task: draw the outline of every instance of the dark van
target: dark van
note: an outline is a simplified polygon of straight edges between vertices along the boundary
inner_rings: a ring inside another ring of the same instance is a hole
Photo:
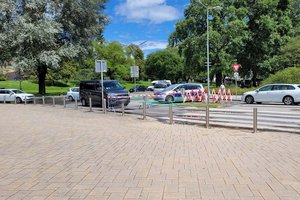
[[[120,106],[123,102],[126,107],[129,104],[130,100],[129,94],[127,90],[116,80],[103,80],[104,89],[103,87],[104,98],[106,99],[107,105],[105,106],[109,107]],[[101,80],[88,80],[84,81],[81,81],[79,90],[80,92],[80,99],[83,106],[88,106],[89,104],[89,97],[91,97],[92,101],[92,105],[98,105],[102,107],[102,99],[101,94],[102,96]]]

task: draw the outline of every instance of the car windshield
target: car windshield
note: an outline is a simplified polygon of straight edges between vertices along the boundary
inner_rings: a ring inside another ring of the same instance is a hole
[[[104,82],[104,88],[107,90],[121,90],[125,88],[118,82],[116,81],[110,81],[112,82]]]
[[[12,90],[13,92],[17,94],[24,93],[23,91],[19,90],[15,89],[17,90]]]
[[[171,85],[163,90],[164,91],[170,91],[174,89],[179,85],[177,84],[173,84],[175,85]]]

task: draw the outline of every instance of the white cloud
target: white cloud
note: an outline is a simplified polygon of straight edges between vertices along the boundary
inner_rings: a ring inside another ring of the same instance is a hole
[[[168,21],[172,21],[177,19],[180,18],[180,14],[178,10],[174,7],[166,5],[166,0],[125,0],[127,1],[119,5],[115,8],[116,15],[124,16],[126,20],[132,22],[138,22],[149,21],[156,24],[162,23]]]
[[[164,49],[166,48],[168,44],[167,42],[159,41],[146,41],[144,44],[140,45],[140,47],[143,51],[148,50],[153,50]],[[138,45],[142,43],[143,42],[145,41],[135,41],[137,42],[132,42],[137,45]]]

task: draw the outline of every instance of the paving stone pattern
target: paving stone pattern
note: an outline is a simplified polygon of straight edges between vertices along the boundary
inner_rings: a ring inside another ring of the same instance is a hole
[[[300,134],[269,132],[261,132],[254,134],[248,130],[212,128],[208,130],[203,127],[188,125],[169,125],[150,119],[142,120],[137,116],[124,116],[114,113],[105,114],[98,112],[86,112],[82,110],[65,109],[61,107],[0,104],[0,199],[83,199],[87,200],[116,199],[144,199],[200,199],[233,200],[237,199],[248,200],[300,200]]]

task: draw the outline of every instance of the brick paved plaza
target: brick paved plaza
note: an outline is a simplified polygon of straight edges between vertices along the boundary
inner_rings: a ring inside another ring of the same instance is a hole
[[[100,113],[46,106],[0,104],[0,199],[94,199],[98,200],[105,199],[151,199],[155,200],[164,199],[217,199],[274,200],[278,199],[293,200],[300,200],[300,134],[269,132],[261,132],[254,134],[247,130],[212,128],[208,130],[203,127],[188,125],[170,125],[149,119],[143,121],[137,116],[123,116],[113,113],[105,115]]]

